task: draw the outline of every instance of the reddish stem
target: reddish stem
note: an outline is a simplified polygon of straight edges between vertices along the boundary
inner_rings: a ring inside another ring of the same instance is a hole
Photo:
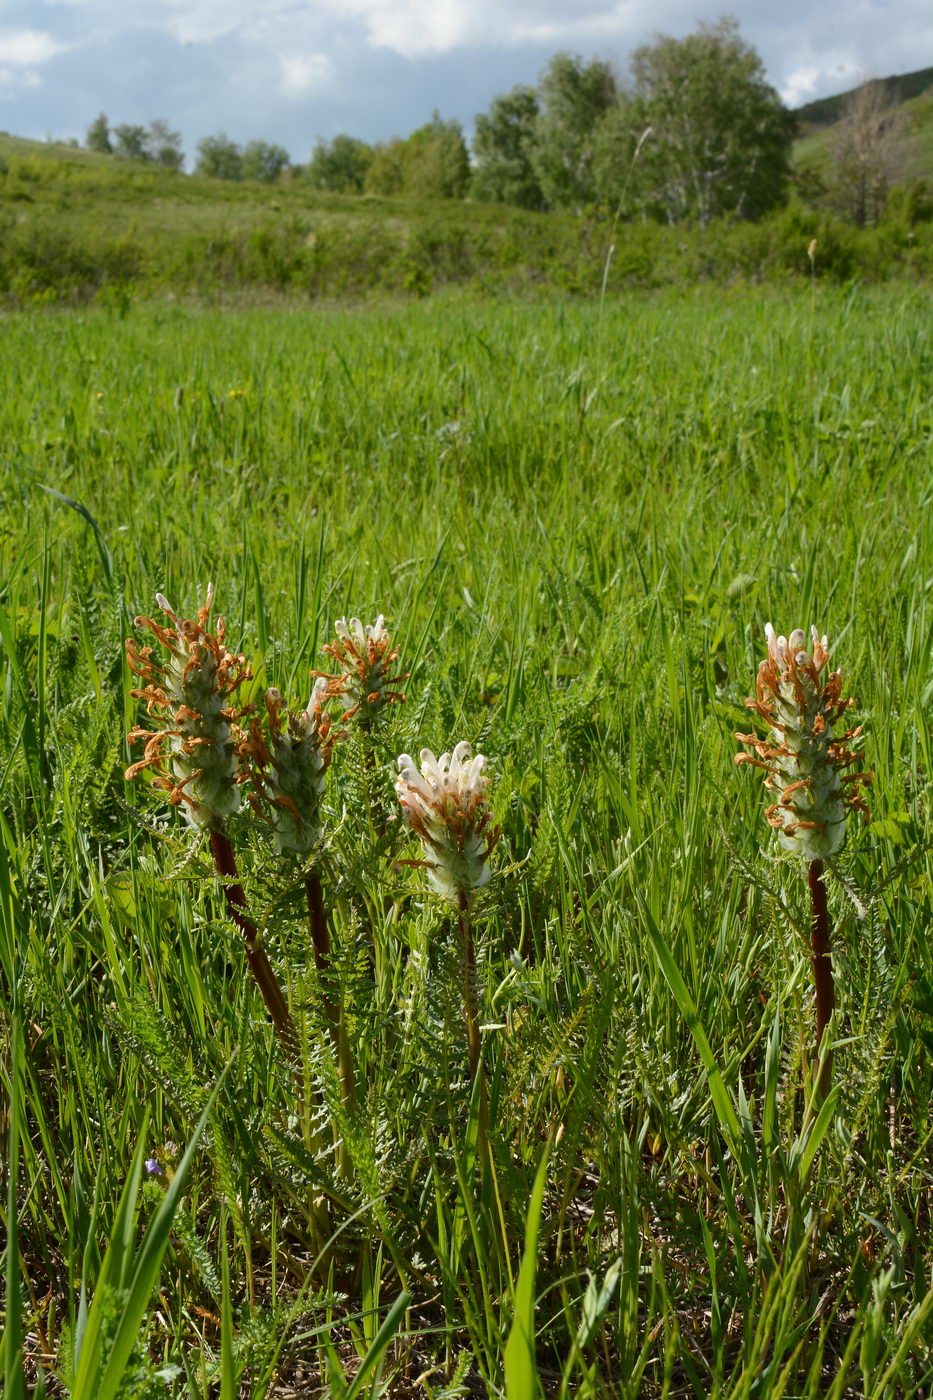
[[[835,996],[831,957],[831,936],[826,889],[822,879],[823,862],[818,859],[811,862],[808,869],[808,882],[813,910],[811,931],[812,966],[816,998],[816,1020],[815,1055],[818,1063],[823,1036],[835,1008]],[[832,1055],[830,1050],[826,1055],[816,1088],[821,1099],[829,1093],[832,1071]]]
[[[467,1036],[469,1075],[471,1087],[479,1074],[480,1078],[480,1091],[478,1133],[478,1147],[482,1170],[485,1172],[490,1152],[488,1095],[482,1058],[481,1037],[476,992],[476,969],[475,946],[469,911],[469,895],[461,890],[458,897],[458,922],[461,941],[464,1007]]]
[[[235,856],[229,837],[223,831],[211,829],[210,834],[211,847],[217,870],[222,879],[229,913],[243,936],[247,962],[258,986],[279,1038],[290,1057],[298,1059],[298,1042],[294,1025],[283,992],[260,941],[258,931],[246,913],[247,904],[244,890],[239,880]]]
[[[315,868],[306,878],[306,891],[309,916],[309,923],[317,968],[320,974],[326,973],[330,965],[330,943],[327,918],[323,900],[323,893],[319,873]]]
[[[327,991],[326,977],[330,968],[330,942],[326,910],[324,904],[322,886],[318,870],[314,869],[306,878],[305,884],[310,930],[317,970],[321,980],[323,1003],[326,1014],[332,1025],[337,1022],[337,1010]]]

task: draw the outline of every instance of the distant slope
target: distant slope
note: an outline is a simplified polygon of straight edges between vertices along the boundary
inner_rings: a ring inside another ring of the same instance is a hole
[[[843,114],[846,103],[856,89],[851,90],[805,104],[794,111],[803,135],[809,128],[832,126]],[[895,75],[875,80],[884,88],[886,96],[894,103],[901,104],[919,96],[933,86],[933,66],[906,74]]]
[[[933,68],[926,68],[915,72],[877,80],[894,103],[903,111],[907,120],[898,141],[895,159],[896,184],[922,180],[933,182]],[[854,90],[810,103],[796,110],[800,133],[794,147],[794,163],[798,170],[808,170],[824,177],[830,170],[836,125],[843,115]]]

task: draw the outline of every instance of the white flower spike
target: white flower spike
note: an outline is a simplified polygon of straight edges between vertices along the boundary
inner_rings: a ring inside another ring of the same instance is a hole
[[[345,618],[337,619],[334,624],[334,630],[343,641],[352,643],[356,651],[361,653],[366,650],[371,642],[378,646],[390,640],[386,629],[384,615],[380,614],[374,624],[364,625],[359,618],[353,617],[349,621]]]
[[[465,904],[475,891],[490,881],[488,858],[499,837],[500,829],[494,826],[485,798],[489,783],[484,755],[473,756],[470,744],[462,741],[450,752],[436,757],[428,748],[420,751],[421,770],[409,754],[399,755],[396,789],[406,823],[423,843],[427,876],[437,893],[451,902]]]
[[[860,728],[848,729],[836,739],[832,726],[854,702],[842,697],[842,671],[821,677],[829,658],[828,638],[811,629],[812,648],[807,652],[805,633],[799,628],[786,637],[777,635],[769,622],[765,629],[769,655],[759,666],[756,697],[745,702],[770,728],[770,738],[763,739],[754,734],[736,734],[736,738],[755,752],[736,755],[736,763],[754,765],[766,771],[765,786],[779,798],[764,812],[769,823],[777,832],[782,847],[810,862],[834,856],[844,844],[846,811],[854,811],[866,822],[869,814],[860,786],[871,782],[871,774],[860,770],[844,776],[844,770],[861,763],[861,755],[848,746],[861,735]]]

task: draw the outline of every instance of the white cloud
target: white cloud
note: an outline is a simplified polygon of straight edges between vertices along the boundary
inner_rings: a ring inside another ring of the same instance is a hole
[[[4,70],[33,68],[46,62],[57,54],[63,52],[67,46],[59,43],[49,33],[33,30],[22,30],[18,31],[0,31],[0,65]]]
[[[79,14],[85,38],[99,39],[127,32],[151,31],[166,34],[181,44],[197,44],[206,43],[251,29],[255,22],[270,18],[285,26],[290,15],[304,8],[302,0],[223,0],[131,0],[130,5],[124,0],[57,0],[58,5]]]
[[[817,54],[809,43],[777,80],[776,85],[784,102],[792,109],[817,98],[848,90],[872,75],[851,49],[824,49]]]
[[[229,3],[225,0],[164,0],[163,4],[139,5],[136,12],[138,19],[148,10],[147,20],[160,28],[164,27],[179,43],[196,44],[221,38],[242,28],[252,15],[258,15],[267,9],[280,10],[284,7],[276,3],[251,6],[243,3]],[[159,10],[165,11],[165,20],[160,24],[158,17]]]
[[[620,0],[614,4],[597,4],[587,11],[570,14],[563,0],[322,0],[329,9],[343,19],[349,15],[363,23],[370,45],[410,58],[444,54],[463,48],[513,47],[530,44],[595,41],[610,35],[622,37],[639,23],[631,0]]]
[[[448,52],[476,38],[484,31],[488,33],[491,26],[497,29],[492,15],[485,13],[481,4],[470,4],[465,0],[342,0],[338,8],[343,15],[351,14],[364,22],[370,42],[375,46],[388,49],[407,57]]]
[[[0,31],[0,99],[9,100],[17,94],[40,86],[42,80],[36,69],[57,55],[66,51],[69,46],[58,42],[47,32],[27,29],[17,30],[5,29]]]
[[[888,73],[916,66],[933,42],[930,0],[826,0],[821,9],[800,0],[786,0],[778,13],[771,0],[703,1],[699,8],[685,0],[658,0],[647,8],[633,0],[581,0],[573,7],[564,0],[131,0],[54,0],[47,12],[81,14],[82,45],[128,32],[161,31],[182,44],[198,46],[226,39],[274,54],[282,53],[284,35],[296,54],[330,52],[335,37],[407,58],[437,57],[460,51],[570,46],[586,53],[612,45],[622,58],[630,47],[650,40],[654,31],[687,34],[699,18],[714,20],[722,11],[736,11],[744,34],[758,46],[770,70],[786,92],[808,97],[845,85],[850,71],[839,72],[824,50],[838,48],[840,33],[851,48],[856,72],[867,66]],[[29,13],[36,0],[0,0],[0,5]],[[817,70],[816,89],[804,90],[810,68]]]
[[[38,87],[41,81],[38,74],[31,70],[15,69],[0,67],[0,100],[5,101],[13,100],[16,95],[26,89]]]
[[[283,89],[289,94],[300,94],[319,90],[323,86],[327,85],[332,77],[332,65],[327,55],[322,53],[310,53],[280,58],[280,65]]]
[[[817,91],[822,75],[821,68],[814,66],[805,66],[795,70],[785,78],[780,88],[780,94],[784,102],[791,107],[799,106],[810,99]]]
[[[622,38],[632,30],[631,22],[622,12],[622,6],[602,11],[593,11],[570,18],[565,14],[553,19],[523,20],[517,17],[511,24],[507,38],[513,44],[531,43],[564,44],[571,42],[585,46],[587,42],[596,43],[607,37]]]

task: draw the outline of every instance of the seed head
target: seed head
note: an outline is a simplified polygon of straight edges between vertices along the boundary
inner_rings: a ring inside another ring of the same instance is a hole
[[[737,754],[736,763],[756,766],[766,771],[765,787],[779,798],[765,810],[766,819],[777,832],[783,848],[810,861],[835,855],[844,844],[846,811],[855,811],[864,822],[870,818],[860,787],[870,783],[872,774],[860,771],[845,774],[846,769],[858,766],[862,756],[851,747],[861,736],[861,728],[848,729],[836,739],[832,726],[855,701],[842,698],[842,671],[821,677],[829,658],[828,641],[812,627],[812,647],[808,653],[804,631],[797,629],[788,638],[776,635],[770,623],[765,627],[769,656],[759,666],[756,697],[745,702],[770,728],[770,737],[763,739],[754,734],[736,734],[736,738],[755,752]]]
[[[405,696],[393,687],[408,679],[407,673],[394,676],[390,674],[399,655],[398,649],[391,646],[391,638],[385,627],[384,617],[379,614],[375,624],[363,625],[359,618],[339,619],[333,624],[337,637],[322,648],[323,652],[333,658],[340,668],[340,676],[327,676],[320,672],[311,673],[316,677],[327,680],[327,697],[343,696],[351,703],[341,717],[344,722],[358,714],[361,722],[368,727],[383,714],[389,703],[404,703]]]
[[[172,620],[169,626],[145,617],[136,618],[136,626],[147,628],[168,654],[166,658],[157,660],[152,645],[140,647],[132,637],[125,642],[128,666],[147,683],[130,695],[145,701],[148,716],[163,715],[165,726],[155,731],[137,726],[128,735],[129,743],[145,742],[144,758],[127,768],[125,778],[132,779],[147,768],[153,770],[152,786],[165,791],[172,806],[181,806],[190,824],[217,830],[240,808],[239,774],[235,749],[239,731],[236,724],[251,707],[235,708],[227,702],[239,686],[252,675],[245,658],[226,649],[224,619],[218,619],[215,634],[206,630],[213,599],[213,586],[209,584],[205,603],[194,620],[180,619],[162,594],[155,595],[159,606]]]
[[[473,758],[470,744],[463,742],[438,758],[427,748],[420,752],[421,771],[408,754],[399,755],[396,788],[405,821],[422,842],[427,859],[422,862],[429,880],[440,896],[455,902],[487,884],[490,878],[488,858],[499,837],[501,829],[495,826],[485,800],[489,782],[486,772],[486,760],[481,754]]]
[[[258,718],[254,718],[240,746],[240,756],[249,767],[254,787],[250,802],[257,814],[271,823],[278,851],[307,856],[321,837],[321,808],[327,769],[331,760],[334,743],[345,735],[345,731],[331,731],[331,717],[321,708],[327,692],[327,680],[318,679],[306,709],[296,713],[287,713],[285,700],[277,690],[268,689],[264,696],[268,731],[266,735]]]

